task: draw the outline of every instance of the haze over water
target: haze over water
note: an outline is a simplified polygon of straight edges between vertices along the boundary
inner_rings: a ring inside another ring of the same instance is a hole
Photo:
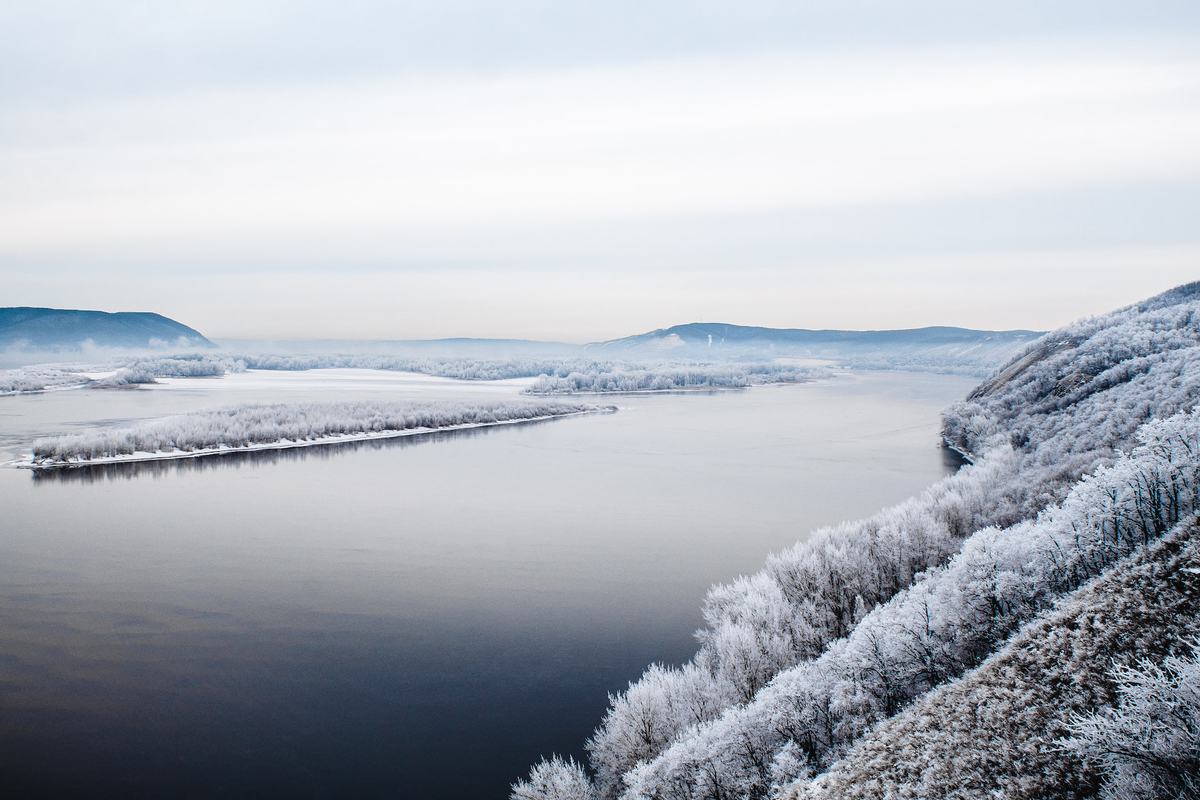
[[[89,796],[252,796],[501,798],[529,764],[552,752],[576,754],[605,709],[607,692],[622,688],[652,661],[678,663],[691,657],[705,589],[760,567],[767,553],[790,545],[819,525],[859,517],[908,497],[950,470],[938,445],[938,411],[970,389],[972,379],[900,373],[853,373],[830,381],[718,393],[619,396],[620,413],[382,443],[47,475],[0,469],[0,604],[0,772],[26,794],[63,794],[86,787]],[[83,390],[0,399],[10,451],[36,433],[68,429],[67,421],[138,418],[268,396],[278,399],[512,394],[517,387],[325,371],[300,375],[256,374],[113,393]]]

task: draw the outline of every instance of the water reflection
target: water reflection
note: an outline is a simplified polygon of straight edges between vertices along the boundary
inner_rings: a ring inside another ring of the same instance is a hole
[[[943,464],[948,472],[955,472],[959,469],[972,463],[960,453],[943,442],[941,446]]]

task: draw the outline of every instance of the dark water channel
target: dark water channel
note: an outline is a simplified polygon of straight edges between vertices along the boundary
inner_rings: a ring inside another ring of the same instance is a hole
[[[691,655],[707,586],[757,569],[768,552],[790,545],[817,526],[863,515],[904,499],[954,468],[938,445],[938,411],[970,389],[971,379],[897,373],[858,373],[821,383],[710,394],[637,395],[618,398],[620,413],[390,442],[36,476],[0,468],[0,783],[9,797],[296,797],[502,798],[533,761],[554,751],[583,757],[582,744],[605,709],[607,693],[621,688],[651,661],[680,662]],[[128,393],[65,392],[0,400],[0,446],[18,452],[31,436],[89,421],[134,418],[247,399],[279,399],[267,380],[239,394],[234,383],[192,389],[180,384]],[[396,387],[334,382],[291,387],[288,398],[386,394]],[[440,384],[419,391],[464,396]]]

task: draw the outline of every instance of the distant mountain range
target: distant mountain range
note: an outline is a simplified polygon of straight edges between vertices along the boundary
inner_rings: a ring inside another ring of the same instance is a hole
[[[146,312],[126,312],[110,313],[97,311],[23,307],[0,308],[0,349],[71,351],[90,347],[132,349],[174,349],[216,348],[214,344],[194,329],[159,314]]]
[[[622,338],[583,345],[510,339],[460,339],[368,341],[328,340],[284,341],[218,340],[219,345],[232,352],[280,355],[320,355],[371,354],[420,358],[471,358],[484,359],[577,358],[654,363],[793,359],[818,360],[860,369],[898,369],[986,376],[1042,334],[1029,330],[987,331],[950,327],[873,331],[786,329],[735,325],[723,323],[690,323]]]
[[[651,362],[758,360],[779,358],[814,359],[865,369],[901,369],[986,375],[1042,334],[1029,330],[987,331],[948,327],[871,331],[821,330],[745,326],[722,323],[691,323],[612,340],[580,345],[512,339],[455,339],[371,341],[327,340],[284,341],[220,340],[215,344],[194,329],[156,313],[118,313],[21,307],[0,309],[0,351],[33,353],[47,351],[72,352],[91,347],[131,350],[155,349],[179,352],[219,346],[236,353],[289,354],[383,354],[430,358],[479,358],[492,360],[572,357]]]

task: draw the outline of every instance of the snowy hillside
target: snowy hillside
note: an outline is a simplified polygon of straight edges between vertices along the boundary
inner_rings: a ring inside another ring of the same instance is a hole
[[[910,738],[921,725],[928,736],[969,721],[917,711],[954,686],[977,679],[1023,624],[1046,624],[1057,643],[1055,603],[1085,602],[1078,593],[1118,584],[1132,565],[1161,552],[1160,537],[1190,549],[1193,514],[1200,510],[1200,416],[1190,413],[1200,395],[1200,284],[1193,284],[1110,314],[1074,323],[1026,347],[945,416],[946,439],[976,462],[910,501],[865,520],[824,529],[768,560],[763,571],[709,591],[698,654],[681,668],[654,665],[626,691],[612,697],[609,711],[588,743],[590,775],[563,759],[546,760],[514,788],[514,798],[765,798],[784,790],[833,797],[867,797],[895,765],[876,755],[903,751],[901,739],[882,739],[869,758],[855,756],[894,726]],[[1115,664],[1114,648],[1098,647],[1077,668],[1088,701],[1071,705],[1069,686],[1047,682],[1049,695],[1010,697],[1005,723],[1041,743],[1044,771],[1059,782],[1025,794],[1003,783],[1000,796],[1087,796],[1055,793],[1072,780],[1096,789],[1100,778],[1024,722],[1046,717],[1038,703],[1053,703],[1057,690],[1069,708],[1092,712],[1115,697],[1103,678]],[[1141,640],[1132,622],[1124,635],[1125,659],[1177,653],[1190,632],[1167,615],[1164,629]],[[939,757],[1005,762],[987,770],[1020,773],[1024,749],[989,748],[982,734],[948,743]],[[887,796],[976,796],[954,778],[908,786],[920,770],[915,765]],[[1200,572],[1182,572],[1177,588],[1185,605],[1200,594]],[[1143,581],[1141,598],[1156,591]]]
[[[799,782],[782,795],[789,800],[853,797],[866,799],[896,796],[1069,798],[1093,796],[1104,779],[1098,758],[1089,763],[1080,758],[1087,749],[1065,750],[1080,717],[1114,703],[1119,672],[1141,662],[1160,663],[1171,654],[1184,654],[1200,631],[1200,537],[1194,520],[1188,520],[1157,544],[1143,549],[1067,598],[1055,610],[1040,616],[979,668],[937,690],[871,732],[825,774],[813,782]],[[1166,714],[1157,717],[1159,726],[1171,722]]]

